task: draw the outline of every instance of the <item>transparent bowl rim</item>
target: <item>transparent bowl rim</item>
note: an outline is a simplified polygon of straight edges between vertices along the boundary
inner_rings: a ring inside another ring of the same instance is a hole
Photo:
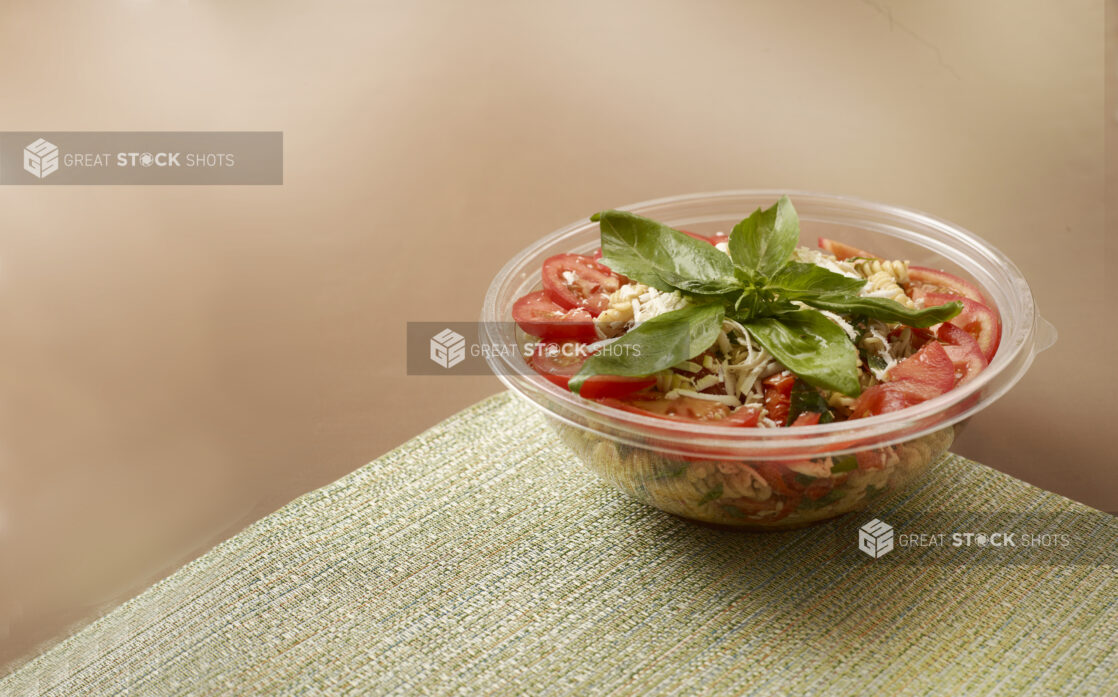
[[[694,193],[660,198],[617,207],[621,210],[638,211],[677,204],[728,202],[739,199],[790,197],[794,204],[810,200],[814,204],[828,204],[937,230],[951,240],[951,245],[910,230],[894,235],[943,255],[963,265],[962,252],[979,257],[985,268],[999,268],[1021,303],[1021,321],[1012,323],[1012,335],[1006,335],[1003,311],[1003,333],[998,351],[990,365],[977,378],[938,397],[905,409],[867,418],[792,428],[747,428],[677,422],[628,412],[587,400],[557,386],[536,374],[518,354],[515,358],[498,351],[485,354],[497,377],[511,390],[553,415],[579,428],[598,431],[557,412],[553,405],[532,397],[523,381],[529,381],[532,389],[573,414],[666,444],[674,442],[681,447],[706,446],[724,449],[740,446],[757,453],[789,449],[814,452],[843,445],[855,438],[860,445],[852,450],[911,439],[958,422],[989,405],[1012,387],[1023,376],[1036,354],[1048,346],[1037,346],[1038,324],[1046,329],[1054,342],[1054,329],[1038,315],[1033,295],[1021,271],[1005,254],[965,228],[923,212],[846,196],[799,190],[749,189]],[[485,298],[482,315],[482,340],[492,345],[508,341],[501,328],[509,326],[511,307],[496,307],[501,288],[524,269],[526,261],[557,242],[584,232],[592,224],[587,217],[562,227],[531,244],[506,263],[492,281]],[[599,431],[613,439],[617,435],[611,431]]]

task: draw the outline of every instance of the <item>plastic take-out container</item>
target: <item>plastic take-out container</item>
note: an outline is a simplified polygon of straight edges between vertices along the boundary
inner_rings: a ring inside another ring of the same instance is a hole
[[[486,296],[482,316],[481,341],[491,367],[512,392],[542,410],[548,424],[590,470],[623,492],[664,511],[697,521],[754,529],[776,529],[800,526],[864,508],[877,498],[912,481],[949,448],[960,424],[1007,392],[1023,376],[1037,354],[1055,343],[1056,330],[1039,315],[1030,288],[1017,267],[1004,254],[964,228],[915,211],[835,195],[757,190],[684,195],[628,205],[625,209],[698,234],[726,233],[758,207],[768,207],[787,192],[800,217],[801,244],[814,247],[818,236],[836,239],[882,256],[947,271],[975,283],[1001,317],[1001,345],[988,368],[968,383],[919,405],[879,416],[820,425],[785,428],[746,428],[676,422],[631,413],[581,398],[537,375],[526,363],[521,352],[507,350],[528,340],[510,320],[514,300],[540,287],[541,262],[553,254],[591,251],[599,246],[599,226],[587,218],[551,233],[514,256],[495,277]]]

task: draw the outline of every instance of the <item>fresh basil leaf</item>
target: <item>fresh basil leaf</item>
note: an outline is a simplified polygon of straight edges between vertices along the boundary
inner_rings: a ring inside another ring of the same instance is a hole
[[[797,298],[804,293],[856,293],[866,284],[865,280],[845,276],[814,264],[790,261],[771,277],[767,285],[784,295]]]
[[[577,394],[587,378],[599,374],[627,376],[647,376],[697,356],[715,343],[721,330],[724,314],[723,305],[716,303],[689,306],[659,315],[637,325],[631,330],[587,359],[580,370],[569,382],[569,388]]]
[[[800,297],[802,302],[817,308],[844,314],[861,315],[884,322],[902,323],[908,326],[924,328],[950,320],[962,311],[962,304],[956,301],[942,305],[916,310],[908,308],[891,299],[885,298],[869,298],[833,293]]]
[[[759,209],[736,225],[732,230],[729,238],[728,247],[733,263],[747,279],[757,280],[758,276],[766,278],[776,273],[790,258],[799,240],[799,227],[797,214],[787,196],[783,196],[777,203],[765,210]]]
[[[860,392],[857,369],[858,352],[843,330],[820,313],[813,310],[799,310],[774,317],[759,318],[742,323],[753,338],[788,369],[809,384],[825,389],[833,390],[851,396],[857,396]]]
[[[788,419],[788,424],[790,424],[803,413],[820,413],[819,424],[834,422],[834,416],[822,394],[802,380],[796,380],[791,391],[790,408]]]
[[[602,262],[613,270],[632,279],[664,291],[679,290],[694,294],[717,295],[733,291],[740,287],[729,258],[710,244],[690,237],[659,222],[624,211],[608,210],[593,215],[590,220],[599,222],[601,232]]]

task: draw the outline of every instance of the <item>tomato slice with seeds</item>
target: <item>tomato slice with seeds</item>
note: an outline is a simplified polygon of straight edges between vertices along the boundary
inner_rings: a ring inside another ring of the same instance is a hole
[[[987,302],[979,289],[974,285],[956,276],[944,271],[918,266],[909,265],[908,270],[909,283],[908,285],[909,295],[915,299],[922,297],[930,293],[948,294],[961,296],[982,304]]]
[[[917,352],[889,370],[889,381],[872,386],[863,392],[852,406],[851,418],[865,417],[887,413],[912,406],[945,393],[956,385],[956,367],[946,347],[935,340],[930,340]]]
[[[988,363],[978,343],[972,335],[961,327],[951,323],[942,323],[937,332],[937,337],[944,345],[944,349],[954,364],[956,380],[956,385],[962,385],[970,380],[987,367]]]
[[[555,340],[574,340],[592,342],[598,338],[592,316],[585,308],[566,309],[555,303],[545,291],[537,291],[523,296],[514,303],[512,310],[513,319],[528,335]]]
[[[829,252],[834,255],[837,259],[842,260],[854,257],[871,258],[878,258],[877,256],[853,246],[827,238],[818,237],[818,246],[825,251]]]
[[[820,422],[821,414],[818,412],[802,412],[791,424],[791,426],[799,426],[816,425]]]
[[[887,376],[889,381],[910,380],[927,384],[936,388],[942,393],[952,389],[955,384],[954,364],[942,345],[936,341],[928,341],[920,350],[891,368]]]
[[[884,414],[906,408],[943,394],[943,390],[937,386],[912,380],[900,380],[874,385],[863,392],[851,407],[851,419]]]
[[[925,297],[925,306],[941,305],[955,300],[963,304],[963,309],[957,316],[948,321],[952,324],[962,328],[973,336],[987,361],[991,360],[995,354],[1000,343],[1001,327],[997,314],[986,305],[962,296],[936,293],[927,293]]]
[[[764,379],[762,383],[764,390],[764,402],[768,417],[780,426],[786,426],[790,410],[791,391],[796,379],[794,375],[789,372],[781,372]]]
[[[584,362],[591,354],[587,348],[587,344],[576,341],[540,343],[526,360],[530,366],[549,381],[565,389],[569,389],[569,381],[579,370]],[[656,382],[655,378],[602,375],[596,375],[586,379],[579,394],[587,399],[596,399],[626,396],[652,386]]]
[[[544,261],[542,269],[542,279],[544,289],[555,303],[566,309],[584,308],[595,317],[608,307],[609,295],[620,288],[622,280],[607,267],[588,256],[575,254],[559,254],[551,257]]]

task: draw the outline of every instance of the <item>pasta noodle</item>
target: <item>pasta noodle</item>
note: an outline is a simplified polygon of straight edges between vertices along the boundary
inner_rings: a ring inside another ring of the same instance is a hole
[[[881,297],[891,299],[909,308],[916,308],[915,303],[906,293],[901,284],[908,284],[908,261],[897,260],[865,259],[855,262],[855,268],[867,281],[861,295],[868,297]]]

